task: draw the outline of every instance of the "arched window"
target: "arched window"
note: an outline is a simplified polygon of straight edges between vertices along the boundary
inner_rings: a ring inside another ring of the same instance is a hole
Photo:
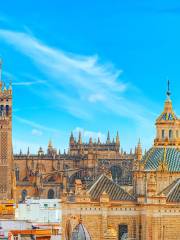
[[[27,190],[25,188],[24,191],[23,189],[21,193],[22,199],[22,201],[26,201],[25,200],[27,196]]]
[[[122,225],[119,225],[119,233],[118,240],[128,239],[128,225],[124,224],[120,224]]]
[[[19,181],[19,168],[17,166],[15,170],[16,181]]]
[[[171,129],[169,131],[169,139],[172,139],[173,137],[173,133]]]
[[[6,105],[6,116],[10,115],[9,114],[9,107],[10,106]]]
[[[54,191],[53,189],[49,189],[48,194],[48,199],[54,199],[54,194],[55,196]]]
[[[163,128],[162,133],[162,139],[165,139],[165,130]]]
[[[0,107],[0,116],[3,116],[4,108],[4,106],[2,104]]]

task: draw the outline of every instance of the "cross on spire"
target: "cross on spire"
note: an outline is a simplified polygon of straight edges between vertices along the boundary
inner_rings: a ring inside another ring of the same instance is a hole
[[[169,99],[171,94],[170,89],[170,81],[168,79],[167,86],[168,84],[167,95],[168,99]]]

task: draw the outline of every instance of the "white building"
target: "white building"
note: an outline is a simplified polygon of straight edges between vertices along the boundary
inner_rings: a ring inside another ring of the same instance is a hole
[[[16,209],[15,214],[15,219],[18,220],[26,220],[31,222],[40,223],[60,223],[62,219],[61,216],[62,211],[61,210],[61,201],[58,199],[28,199],[24,202],[26,203],[19,203]]]

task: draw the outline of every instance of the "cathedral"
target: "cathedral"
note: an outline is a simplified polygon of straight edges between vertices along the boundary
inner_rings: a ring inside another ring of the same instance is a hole
[[[136,158],[137,149],[132,150],[128,153],[122,150],[118,131],[115,139],[110,139],[110,133],[107,134],[107,139],[105,143],[101,142],[99,138],[95,141],[91,136],[88,143],[84,143],[80,132],[77,140],[71,132],[69,142],[69,147],[67,152],[61,153],[54,148],[51,141],[48,142],[47,150],[44,150],[40,147],[36,154],[30,152],[30,151],[27,145],[27,152],[24,153],[20,150],[19,154],[13,154],[12,141],[12,88],[11,83],[7,88],[5,83],[0,79],[0,134],[0,199],[15,199],[17,203],[22,202],[27,198],[33,197],[36,198],[47,198],[51,199],[56,198],[61,198],[64,191],[74,191],[75,187],[75,180],[80,179],[84,186],[86,186],[93,182],[100,174],[107,172],[111,173],[115,182],[128,188],[132,185],[132,175],[133,163]]]
[[[108,131],[106,142],[96,141],[90,138],[88,143],[83,141],[80,131],[78,138],[70,134],[68,151],[63,153],[56,150],[50,140],[46,150],[42,150],[41,146],[36,154],[30,152],[28,145],[26,153],[13,154],[12,139],[12,102],[13,92],[11,84],[7,87],[0,75],[0,204],[0,218],[9,218],[13,217],[12,207],[14,203],[24,202],[28,198],[47,198],[51,199],[60,197],[62,206],[62,221],[63,239],[68,240],[76,240],[80,239],[85,240],[121,240],[125,239],[138,240],[163,240],[167,239],[176,240],[180,239],[180,120],[174,112],[168,83],[168,89],[163,111],[155,121],[156,133],[153,146],[143,155],[140,140],[135,148],[128,153],[122,150],[120,140],[119,133],[116,134],[115,138],[111,138]]]

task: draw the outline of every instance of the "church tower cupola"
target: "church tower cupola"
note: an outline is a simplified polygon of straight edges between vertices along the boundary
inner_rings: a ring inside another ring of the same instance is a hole
[[[164,105],[164,109],[160,116],[157,118],[156,123],[156,137],[154,141],[154,145],[157,146],[180,146],[180,120],[175,114],[173,109],[172,102],[170,98],[171,93],[170,92],[170,83],[168,79],[168,84],[167,97]]]

